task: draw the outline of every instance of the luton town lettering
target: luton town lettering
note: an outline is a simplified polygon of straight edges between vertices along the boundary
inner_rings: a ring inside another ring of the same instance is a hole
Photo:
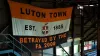
[[[34,16],[42,18],[46,18],[46,14],[47,15],[45,12],[41,12],[33,10],[26,8],[20,8],[20,13],[23,14]],[[53,18],[66,16],[66,11],[62,12],[52,12],[48,13],[50,18]]]
[[[30,15],[38,17],[45,18],[46,17],[46,13],[42,12],[34,11],[36,10],[32,10],[25,8],[27,9],[20,8],[20,13],[23,14]]]
[[[64,12],[60,12],[48,13],[50,14],[50,18],[53,18],[66,16],[66,11]]]

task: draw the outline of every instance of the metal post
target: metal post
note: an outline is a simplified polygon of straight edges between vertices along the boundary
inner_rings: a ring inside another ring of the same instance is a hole
[[[56,47],[53,47],[53,56],[56,56]],[[56,2],[53,2],[53,8],[56,8]],[[55,1],[57,0],[52,0]]]
[[[93,40],[94,44],[93,48],[94,46],[94,50],[96,48],[95,45],[96,45],[95,40]]]
[[[83,12],[83,8],[80,8],[80,12],[81,18],[80,17],[81,21],[81,56],[84,56],[84,21]],[[82,5],[82,7],[83,7],[83,6]]]
[[[53,47],[53,56],[56,56],[56,47]]]
[[[97,22],[98,20],[97,25],[97,30],[98,28],[97,33],[98,33],[97,40],[97,56],[100,56],[99,52],[100,54],[100,0],[98,0],[98,18]]]
[[[71,35],[72,39],[71,46],[71,54],[70,52],[71,56],[74,56],[74,21],[75,13],[74,15],[75,10],[75,6],[73,6],[72,14],[71,21],[71,25],[72,23],[71,28],[72,26]]]
[[[14,44],[14,38],[13,40],[13,53],[14,55],[15,45],[14,47],[15,42]]]

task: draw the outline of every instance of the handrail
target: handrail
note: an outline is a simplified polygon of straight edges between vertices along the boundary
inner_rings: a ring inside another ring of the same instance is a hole
[[[11,53],[13,53],[13,52],[12,48],[11,50],[8,50],[0,51],[0,54]],[[22,56],[20,54],[15,51],[14,52],[14,54],[17,56]]]
[[[6,37],[11,43],[12,44],[16,47],[27,55],[30,56],[26,53],[24,52],[26,51],[24,51],[13,43],[12,42],[8,37],[4,35],[4,37]]]
[[[63,51],[69,56],[70,56],[66,51],[61,45],[59,45],[60,49],[61,47]]]
[[[6,36],[10,36],[12,38],[25,48],[30,52],[31,52],[29,49],[22,44],[12,36],[10,34],[1,34],[5,36],[6,35]]]
[[[9,34],[12,38],[24,47],[31,53],[31,51],[26,47],[17,40],[12,36]]]
[[[3,33],[9,26],[10,25],[7,26],[3,29],[4,30],[0,32]]]

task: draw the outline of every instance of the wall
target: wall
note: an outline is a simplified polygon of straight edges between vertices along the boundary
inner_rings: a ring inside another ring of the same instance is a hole
[[[9,18],[10,20],[10,17],[8,13],[9,13],[9,11],[7,7],[7,1],[5,0],[0,0],[0,32],[10,23]]]

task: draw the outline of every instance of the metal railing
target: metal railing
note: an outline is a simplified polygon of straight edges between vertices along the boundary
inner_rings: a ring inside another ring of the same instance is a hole
[[[66,56],[71,56],[60,44],[59,47],[68,55]]]
[[[10,45],[8,44],[11,48],[13,48],[13,50],[16,49],[20,50],[22,52],[27,55],[26,56],[32,56],[29,54],[28,53],[36,53],[38,54],[41,53],[41,54],[45,54],[45,55],[56,55],[56,56],[59,56],[55,54],[49,54],[50,53],[38,52],[38,51],[32,51],[28,49],[27,47],[20,43],[18,40],[15,39],[15,37],[13,37],[11,34],[0,34],[1,35],[4,36],[5,38],[10,41],[11,44],[13,45]],[[18,45],[15,44],[17,43]],[[27,51],[28,53],[25,52]],[[16,43],[13,42],[16,42]],[[11,39],[11,38],[13,38]],[[23,49],[25,49],[23,50]],[[26,50],[24,51],[24,50]],[[9,37],[10,36],[10,37]]]
[[[14,49],[18,49],[19,50],[27,56],[29,56],[31,55],[27,53],[22,49],[23,48],[27,49],[28,52],[30,52],[30,50],[28,50],[28,48],[27,48],[22,44],[18,41],[12,36],[9,34],[0,34],[0,35],[4,36],[7,40],[9,40],[12,45],[12,47],[9,43],[8,46],[10,46],[14,51]],[[15,41],[19,44],[21,45],[22,48],[20,48],[19,46],[18,46],[14,43]],[[12,40],[7,36],[9,36],[14,40]]]

